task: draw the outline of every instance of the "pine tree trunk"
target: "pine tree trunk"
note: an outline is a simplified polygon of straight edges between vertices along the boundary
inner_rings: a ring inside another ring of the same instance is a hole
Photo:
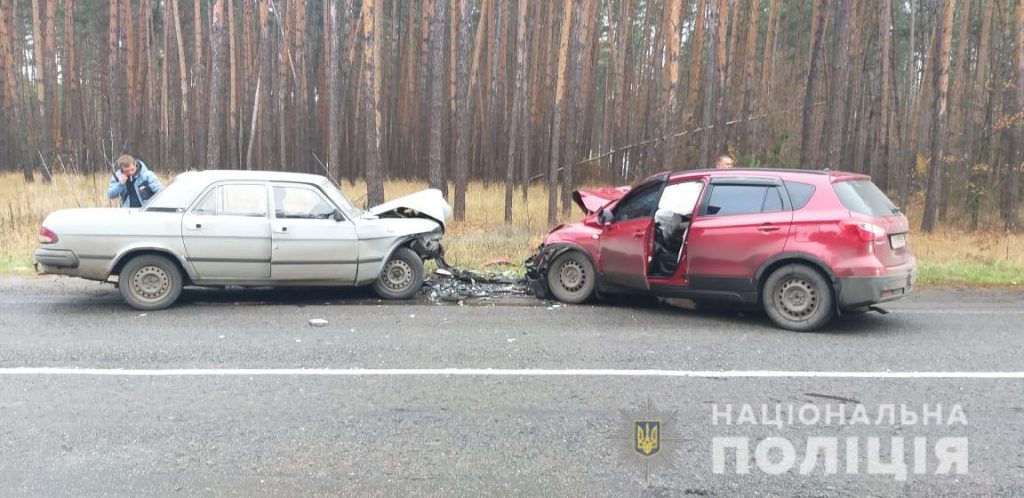
[[[181,140],[182,146],[182,155],[181,159],[186,166],[193,164],[192,160],[192,142],[190,130],[191,116],[189,110],[189,96],[188,73],[186,68],[185,55],[185,49],[180,20],[180,0],[169,0],[173,5],[175,34],[177,45],[177,52],[179,67],[179,76],[181,96],[181,111],[180,120],[182,128]],[[111,0],[113,3],[117,0]]]
[[[813,127],[815,86],[817,78],[818,67],[820,63],[826,14],[828,10],[828,0],[814,3],[815,15],[815,26],[812,38],[811,55],[809,69],[806,81],[804,101],[802,112],[801,141],[800,152],[800,167],[812,166],[815,162],[815,155],[812,149],[813,138],[812,133]]]
[[[890,55],[892,22],[891,17],[891,0],[882,0],[879,6],[879,45],[880,77],[879,118],[880,124],[877,128],[877,142],[879,146],[880,159],[877,163],[877,167],[872,173],[873,178],[883,190],[887,188],[890,167],[889,163],[891,152],[891,145],[890,141],[892,122],[890,105],[891,97],[890,93],[891,63]],[[900,202],[906,202],[902,198]]]
[[[1006,202],[1002,217],[1005,229],[1016,232],[1020,230],[1021,226],[1019,215],[1021,177],[1024,166],[1024,123],[1020,122],[1024,119],[1024,0],[1017,0],[1015,15],[1015,28],[1012,33],[1015,39],[1014,59],[1015,73],[1015,79],[1014,104],[1017,121],[1012,133],[1015,146],[1010,148],[1008,177],[1005,187]]]
[[[849,41],[852,25],[855,20],[852,11],[852,0],[838,0],[838,13],[836,17],[836,37],[840,41],[834,44],[833,64],[831,92],[829,110],[826,115],[825,131],[827,136],[825,166],[834,169],[841,169],[841,157],[843,138],[845,134],[845,100],[848,94],[849,70]]]
[[[553,122],[552,129],[552,149],[548,173],[548,202],[547,217],[548,225],[553,225],[557,222],[558,210],[558,171],[561,163],[559,153],[560,142],[559,138],[563,132],[563,116],[565,112],[565,98],[570,35],[573,15],[573,0],[564,0],[564,12],[561,25],[557,67]]]
[[[380,17],[379,11],[381,7],[379,0],[363,0],[361,14],[363,30],[363,70],[362,97],[366,130],[366,156],[365,161],[367,189],[367,205],[371,206],[382,203],[384,197],[381,150],[382,136],[382,116],[380,102],[380,68],[378,67],[380,42],[377,22]]]
[[[430,74],[429,150],[428,156],[429,166],[429,186],[440,189],[446,193],[446,181],[442,162],[444,146],[443,125],[445,75],[444,66],[445,28],[444,30],[446,7],[444,0],[426,0],[425,7],[430,27],[428,43]]]
[[[934,230],[938,203],[942,201],[939,197],[939,181],[943,173],[947,94],[949,75],[949,57],[955,0],[943,0],[937,26],[934,56],[932,120],[931,125],[931,157],[927,183],[924,212],[922,218],[922,231],[929,234]]]
[[[210,58],[211,68],[210,87],[207,100],[208,116],[207,142],[205,164],[208,169],[221,169],[221,140],[223,127],[225,78],[224,61],[226,53],[224,17],[225,0],[216,0],[211,10],[211,27],[210,31],[211,43],[211,54]]]
[[[324,55],[329,58],[329,67],[327,76],[328,86],[328,121],[326,130],[328,135],[328,156],[327,167],[334,177],[340,172],[341,154],[341,83],[340,78],[341,54],[341,37],[339,12],[340,6],[340,0],[326,0],[329,4],[329,14],[328,31],[323,35],[329,37],[329,53]]]
[[[760,0],[753,0],[750,13],[751,18],[748,27],[745,57],[745,84],[741,116],[744,121],[741,127],[742,132],[740,140],[739,150],[741,155],[753,155],[751,148],[751,136],[753,128],[751,121],[751,111],[754,89],[758,82],[755,77],[757,44],[759,31],[760,9]],[[767,44],[764,53],[766,59],[769,49]]]
[[[228,149],[228,156],[225,162],[231,169],[241,169],[241,160],[239,153],[242,141],[242,129],[240,125],[238,108],[239,104],[238,81],[239,66],[237,57],[236,14],[233,0],[227,0],[226,11],[227,18],[229,47],[228,56],[229,78],[229,98],[228,103],[229,109],[227,133]]]
[[[520,150],[520,141],[528,140],[530,135],[523,130],[526,121],[525,116],[526,99],[525,70],[527,62],[527,56],[526,52],[529,45],[529,28],[527,24],[527,19],[529,0],[518,0],[517,11],[517,23],[515,51],[514,83],[512,113],[508,131],[509,135],[505,183],[505,196],[504,219],[505,223],[511,223],[513,219],[513,212],[512,208],[516,168]]]

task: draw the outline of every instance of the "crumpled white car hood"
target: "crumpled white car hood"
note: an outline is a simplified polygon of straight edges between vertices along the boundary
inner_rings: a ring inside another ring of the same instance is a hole
[[[385,213],[402,209],[407,209],[415,211],[436,221],[443,226],[452,214],[452,209],[439,189],[427,189],[372,207],[366,212],[378,216]]]

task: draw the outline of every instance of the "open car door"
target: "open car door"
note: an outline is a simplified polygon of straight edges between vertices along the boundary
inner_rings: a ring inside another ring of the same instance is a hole
[[[647,276],[648,257],[652,240],[653,215],[670,174],[666,173],[648,179],[630,190],[609,212],[602,210],[601,221],[603,229],[600,239],[600,249],[599,266],[603,278],[609,283],[627,288],[644,290],[648,289]]]

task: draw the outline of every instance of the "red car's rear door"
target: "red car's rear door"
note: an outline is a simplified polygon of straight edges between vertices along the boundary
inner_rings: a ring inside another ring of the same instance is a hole
[[[730,178],[712,180],[709,191],[691,225],[687,246],[687,275],[691,288],[732,293],[750,293],[756,291],[753,278],[758,268],[770,258],[783,252],[791,226],[792,214],[788,198],[780,183],[769,179],[742,179]]]

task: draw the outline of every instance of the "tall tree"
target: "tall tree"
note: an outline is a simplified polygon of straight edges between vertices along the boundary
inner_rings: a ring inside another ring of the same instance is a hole
[[[380,104],[380,69],[378,64],[380,39],[376,29],[381,7],[377,0],[363,0],[361,12],[361,21],[363,28],[363,60],[362,102],[364,111],[366,155],[365,160],[368,205],[372,206],[383,202],[384,197],[381,150],[382,134],[382,116]]]
[[[210,88],[207,101],[209,110],[207,122],[208,126],[205,164],[208,169],[216,169],[221,167],[221,139],[223,127],[224,101],[223,95],[225,88],[224,60],[226,55],[226,51],[224,18],[225,0],[216,0],[211,11],[211,69]]]
[[[1006,185],[1006,198],[1002,212],[1004,226],[1007,230],[1018,231],[1021,227],[1019,216],[1021,176],[1024,165],[1024,0],[1017,0],[1015,15],[1015,23],[1014,36],[1015,40],[1014,61],[1016,77],[1014,96],[1015,119],[1013,131],[1015,144],[1009,156],[1010,165]]]
[[[565,112],[565,98],[570,35],[573,15],[573,0],[564,0],[564,12],[561,25],[557,67],[553,122],[552,129],[552,149],[548,172],[548,212],[547,220],[549,225],[553,225],[557,222],[558,210],[558,185],[560,161],[560,144],[558,138],[562,134],[563,116]]]
[[[829,100],[829,110],[826,115],[825,127],[827,139],[825,165],[830,168],[840,169],[842,145],[845,134],[845,107],[844,103],[847,96],[849,76],[849,44],[845,42],[850,38],[851,26],[855,20],[852,11],[852,0],[837,0],[836,31],[837,41],[834,45],[833,66],[832,76],[835,83],[830,87],[832,91]]]
[[[877,142],[879,146],[880,160],[873,164],[872,177],[884,188],[888,183],[887,178],[888,176],[891,144],[890,140],[892,123],[891,110],[890,106],[892,97],[890,88],[892,63],[890,58],[892,22],[891,17],[891,0],[882,0],[879,6],[879,58],[880,72],[879,83],[880,87],[879,104],[879,114],[880,124],[877,128]]]
[[[424,4],[429,22],[429,44],[430,75],[429,149],[428,159],[429,163],[429,183],[432,188],[447,190],[447,182],[445,178],[443,166],[444,129],[443,125],[445,73],[444,57],[445,37],[444,23],[446,10],[444,0],[426,0]]]
[[[329,4],[329,28],[325,34],[329,39],[329,68],[327,77],[328,81],[328,96],[329,116],[327,124],[328,144],[328,168],[333,172],[338,172],[341,164],[341,102],[342,96],[340,76],[341,58],[341,40],[342,34],[340,30],[340,0],[327,0]]]
[[[814,152],[811,150],[813,125],[815,88],[821,56],[823,36],[828,8],[829,0],[821,0],[821,2],[814,2],[814,26],[811,49],[810,63],[805,85],[802,114],[800,157],[800,164],[804,167],[811,165],[815,162]]]
[[[758,85],[758,81],[755,76],[756,63],[757,59],[756,54],[759,30],[760,10],[760,0],[752,0],[747,34],[745,58],[745,83],[742,108],[741,114],[744,120],[742,127],[739,149],[742,154],[750,154],[751,135],[753,127],[751,121],[751,108],[754,95],[754,90]],[[767,43],[764,50],[766,60],[769,50]]]
[[[471,132],[471,105],[469,59],[469,54],[471,26],[471,14],[468,0],[459,0],[458,11],[458,50],[456,55],[457,103],[456,125],[454,129],[456,146],[455,151],[455,173],[454,216],[457,221],[465,220],[465,191],[468,184],[469,154],[469,143]]]
[[[513,220],[513,212],[512,207],[517,160],[526,161],[525,154],[519,155],[521,146],[520,142],[528,139],[529,134],[523,129],[527,123],[526,116],[526,103],[527,93],[525,72],[527,60],[527,48],[529,44],[529,28],[527,24],[527,16],[530,4],[529,0],[518,0],[516,13],[518,18],[516,33],[513,101],[510,123],[505,183],[505,198],[504,219],[507,224]]]
[[[931,233],[934,229],[939,200],[939,180],[942,174],[944,159],[946,109],[949,74],[949,57],[955,0],[943,0],[938,20],[933,53],[935,58],[933,66],[933,97],[931,127],[931,155],[927,183],[924,212],[922,218],[922,232]]]

